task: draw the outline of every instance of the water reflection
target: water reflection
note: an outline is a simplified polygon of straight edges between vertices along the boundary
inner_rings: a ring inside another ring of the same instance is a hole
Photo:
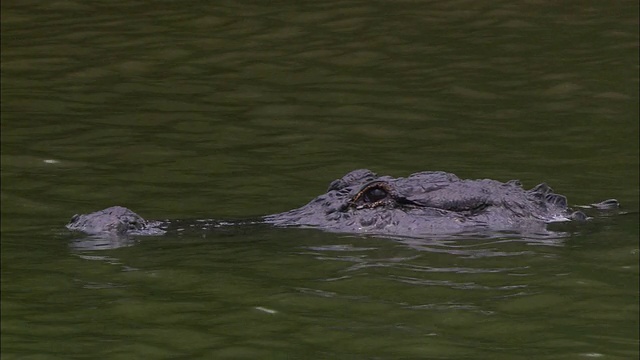
[[[402,244],[411,250],[439,253],[445,253],[473,258],[505,256],[516,256],[529,253],[525,251],[512,253],[494,250],[492,245],[498,245],[504,243],[521,243],[528,245],[561,246],[565,238],[572,235],[568,232],[555,232],[549,231],[542,234],[511,234],[507,237],[505,232],[486,233],[482,235],[475,234],[471,235],[465,234],[444,235],[420,237],[381,236],[371,235],[356,235],[354,237],[387,239],[398,244]],[[133,246],[142,241],[150,241],[154,238],[165,236],[172,237],[198,238],[215,237],[226,232],[247,231],[253,231],[259,233],[266,231],[282,231],[282,229],[271,229],[258,223],[244,222],[222,222],[206,219],[189,222],[179,221],[171,221],[182,225],[172,231],[167,235],[163,234],[146,236],[132,235],[121,235],[108,233],[88,235],[75,233],[73,239],[68,243],[71,248],[78,251],[88,251],[111,250],[123,247]],[[359,246],[355,247],[350,244],[309,246],[310,251],[322,253],[355,253],[377,249]],[[351,238],[355,235],[335,233],[340,237]],[[318,229],[307,229],[311,231],[323,231]]]
[[[90,235],[78,237],[70,241],[69,245],[72,250],[79,251],[91,251],[110,250],[132,246],[139,242],[141,240],[135,237],[112,235]]]

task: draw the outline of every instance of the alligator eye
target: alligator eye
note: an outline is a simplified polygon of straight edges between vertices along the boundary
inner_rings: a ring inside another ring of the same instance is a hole
[[[388,193],[383,189],[378,187],[374,187],[364,192],[363,197],[364,201],[368,203],[374,203],[379,201],[382,200],[388,196]]]
[[[348,206],[352,206],[356,208],[370,208],[379,206],[388,203],[385,200],[389,199],[392,190],[388,184],[381,182],[376,182],[364,187],[361,191],[356,194],[349,203]]]

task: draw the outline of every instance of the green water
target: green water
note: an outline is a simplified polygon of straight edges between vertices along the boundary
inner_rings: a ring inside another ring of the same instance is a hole
[[[238,2],[4,1],[1,6],[2,203],[1,354],[3,359],[241,359],[637,359],[639,355],[639,183],[638,5],[636,1],[601,2],[479,1],[376,2]],[[356,168],[367,168],[398,177],[422,170],[445,170],[466,178],[520,179],[528,188],[544,181],[578,205],[617,197],[625,214],[600,218],[546,240],[512,236],[490,239],[390,239],[258,226],[231,227],[212,232],[95,243],[66,232],[63,226],[72,215],[115,205],[128,206],[146,218],[197,218],[240,219],[297,208],[325,190],[329,182]]]

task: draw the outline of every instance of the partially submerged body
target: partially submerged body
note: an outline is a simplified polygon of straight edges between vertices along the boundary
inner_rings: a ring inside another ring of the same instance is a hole
[[[262,217],[259,222],[282,227],[312,227],[334,232],[379,234],[403,236],[419,236],[463,233],[483,231],[506,231],[535,232],[544,229],[547,223],[576,220],[583,221],[587,218],[583,212],[570,210],[564,196],[555,193],[544,183],[525,191],[519,181],[514,180],[504,183],[493,180],[463,180],[452,174],[443,172],[419,172],[405,178],[379,177],[368,169],[354,170],[330,184],[328,191],[302,207],[285,212]],[[75,215],[67,225],[68,229],[91,234],[140,235],[158,235],[171,228],[168,221],[148,221],[127,208],[116,206],[85,215]],[[617,208],[618,202],[612,199],[596,204],[596,208]]]

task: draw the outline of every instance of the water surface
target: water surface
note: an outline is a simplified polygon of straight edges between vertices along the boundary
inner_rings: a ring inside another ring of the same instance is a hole
[[[2,3],[2,241],[2,358],[259,358],[626,359],[638,357],[638,165],[638,2],[446,1],[372,3],[364,1],[300,2],[127,2],[23,1]],[[381,174],[404,176],[421,170],[445,170],[466,178],[520,179],[528,188],[544,181],[578,205],[617,197],[628,214],[597,219],[587,226],[565,229],[553,238],[535,239],[506,234],[499,238],[391,239],[255,226],[231,227],[212,232],[143,238],[98,247],[66,232],[63,226],[72,215],[115,205],[128,206],[147,218],[195,218],[244,219],[297,207],[324,191],[332,180],[355,168],[369,168]]]

